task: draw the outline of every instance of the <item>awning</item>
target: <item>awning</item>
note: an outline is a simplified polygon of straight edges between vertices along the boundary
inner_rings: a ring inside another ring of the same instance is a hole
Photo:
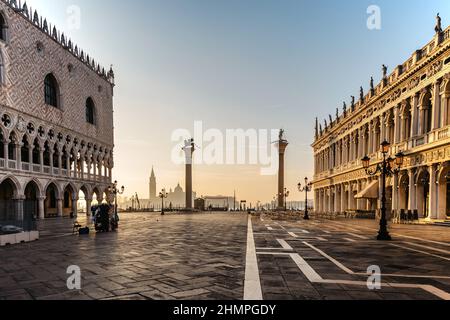
[[[374,181],[371,183],[363,190],[355,196],[355,199],[375,199],[379,198],[379,183],[378,181]]]

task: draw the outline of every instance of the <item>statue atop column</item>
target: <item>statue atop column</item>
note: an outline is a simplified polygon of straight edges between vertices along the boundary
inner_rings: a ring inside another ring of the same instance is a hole
[[[362,85],[360,88],[360,100],[363,104],[364,100],[364,91]]]
[[[343,103],[343,112],[344,118],[347,114],[347,106],[345,100]]]
[[[339,108],[336,108],[336,122],[339,122]]]
[[[280,143],[282,141],[286,141],[284,137],[284,135],[285,131],[282,129],[280,129],[279,134],[279,139]]]
[[[438,13],[436,17],[436,21],[435,32],[437,33],[441,33],[443,31],[442,28],[442,20],[439,13]]]
[[[355,96],[351,96],[351,111],[353,112],[355,108]]]

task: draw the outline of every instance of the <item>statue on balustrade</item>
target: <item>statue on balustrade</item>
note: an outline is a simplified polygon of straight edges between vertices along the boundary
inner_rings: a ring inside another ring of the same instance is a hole
[[[442,28],[442,20],[439,14],[439,12],[436,17],[436,23],[435,32],[437,33],[441,33],[443,31]]]

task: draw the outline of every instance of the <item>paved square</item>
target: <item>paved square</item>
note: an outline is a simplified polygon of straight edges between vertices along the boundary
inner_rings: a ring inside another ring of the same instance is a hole
[[[316,300],[333,299],[405,300],[412,299],[450,299],[450,229],[443,227],[403,225],[390,226],[394,242],[375,242],[377,226],[375,221],[355,220],[318,220],[291,222],[271,220],[267,217],[250,217],[245,214],[226,214],[160,215],[136,213],[123,215],[119,232],[84,236],[72,235],[72,222],[68,220],[46,220],[39,227],[44,230],[40,241],[0,249],[0,299],[187,299],[191,300],[206,299],[236,300],[249,299],[312,299]],[[82,274],[82,290],[68,291],[66,269],[72,265],[80,266]],[[382,285],[381,290],[369,290],[367,286],[367,270],[369,266],[380,266]]]

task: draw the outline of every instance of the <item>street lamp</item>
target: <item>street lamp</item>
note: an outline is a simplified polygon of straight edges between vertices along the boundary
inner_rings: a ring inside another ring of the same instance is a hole
[[[398,173],[403,165],[405,155],[400,151],[395,157],[395,159],[391,157],[388,158],[387,156],[389,152],[390,146],[389,142],[385,141],[381,145],[381,151],[383,155],[383,160],[381,164],[378,164],[375,170],[370,170],[370,158],[366,155],[362,160],[363,167],[368,175],[373,176],[377,175],[378,173],[381,174],[382,184],[381,212],[380,228],[379,233],[377,239],[381,241],[388,241],[392,240],[387,229],[386,206],[386,177],[394,175]],[[398,168],[394,168],[395,165]]]
[[[302,188],[302,184],[300,183],[298,184],[298,188],[299,192],[305,192],[305,211],[304,220],[309,220],[308,207],[308,192],[311,192],[312,190],[312,182],[311,184],[306,176],[305,180],[305,184]]]
[[[117,198],[118,200],[118,195],[122,195],[124,193],[125,189],[125,188],[123,185],[119,190],[118,186],[118,182],[116,181],[114,181],[114,183],[108,187],[108,189],[109,193],[114,195],[115,207],[115,211],[114,209],[115,217],[113,218],[117,219],[118,215],[118,203]]]
[[[162,202],[161,211],[161,215],[165,215],[164,208],[164,199],[167,199],[168,198],[168,194],[164,188],[159,194],[159,198],[161,198]]]

